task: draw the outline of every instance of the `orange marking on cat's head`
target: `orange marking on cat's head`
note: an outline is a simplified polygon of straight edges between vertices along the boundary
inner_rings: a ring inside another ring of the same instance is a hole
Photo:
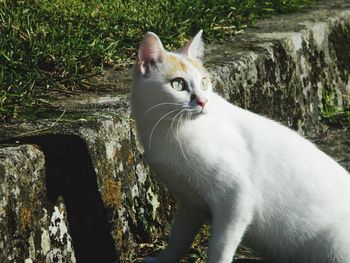
[[[194,67],[203,72],[206,72],[206,70],[202,63],[199,60],[191,58],[188,58],[188,60]]]
[[[174,55],[170,54],[166,56],[166,61],[169,67],[167,74],[171,76],[175,74],[177,73],[175,72],[185,72],[187,71],[187,67],[185,63],[180,59]]]

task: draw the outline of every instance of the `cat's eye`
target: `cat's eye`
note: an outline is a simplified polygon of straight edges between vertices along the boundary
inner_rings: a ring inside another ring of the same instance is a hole
[[[201,82],[201,86],[204,91],[208,89],[210,87],[211,83],[209,78],[208,77],[204,77]]]
[[[176,78],[171,80],[171,85],[174,90],[178,91],[182,91],[187,89],[186,87],[186,83],[184,79],[180,78]]]

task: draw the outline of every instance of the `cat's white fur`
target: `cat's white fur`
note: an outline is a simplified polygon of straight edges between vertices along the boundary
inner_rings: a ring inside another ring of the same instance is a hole
[[[230,104],[213,91],[211,86],[204,92],[201,82],[203,77],[208,77],[208,73],[198,65],[198,61],[202,56],[203,46],[200,31],[194,39],[183,48],[174,53],[165,51],[158,37],[152,33],[146,34],[139,48],[137,62],[134,68],[131,102],[132,110],[145,151],[146,160],[179,202],[173,225],[169,245],[157,258],[148,258],[144,262],[176,263],[187,250],[200,227],[206,222],[211,223],[211,234],[207,254],[209,263],[230,263],[238,245],[242,242],[272,262],[317,263],[350,263],[350,177],[347,171],[311,143],[293,131],[271,120]],[[188,84],[187,90],[179,91],[173,89],[170,82],[174,77],[183,77]],[[198,97],[207,103],[202,107],[198,103]],[[191,94],[196,94],[197,99],[191,98]],[[173,66],[180,61],[182,66]]]

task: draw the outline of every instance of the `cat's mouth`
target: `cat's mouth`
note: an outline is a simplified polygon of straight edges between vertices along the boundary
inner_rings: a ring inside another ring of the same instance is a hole
[[[194,118],[199,117],[199,116],[207,113],[207,111],[206,107],[196,106],[192,108],[191,108],[187,111],[187,115],[189,115],[189,117]]]

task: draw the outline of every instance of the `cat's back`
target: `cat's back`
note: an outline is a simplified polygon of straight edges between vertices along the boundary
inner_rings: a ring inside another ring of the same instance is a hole
[[[198,143],[187,142],[188,146],[197,145],[195,154],[200,153],[200,148],[205,149],[204,154],[208,156],[208,165],[213,160],[238,172],[243,171],[244,181],[247,177],[254,187],[261,211],[268,211],[272,203],[278,204],[281,209],[285,208],[287,210],[291,208],[297,213],[304,215],[303,208],[303,203],[312,201],[315,211],[327,206],[328,212],[338,214],[340,210],[350,215],[350,176],[348,172],[330,157],[320,150],[315,145],[292,130],[272,120],[235,106],[216,95],[215,101],[217,112],[207,116],[202,116],[204,120],[198,120],[197,135],[192,141],[198,139]],[[202,147],[205,142],[206,147]]]
[[[256,176],[275,184],[277,179],[280,183],[292,188],[294,184],[297,189],[317,187],[320,192],[323,190],[333,191],[335,195],[344,194],[350,198],[350,175],[345,169],[311,142],[296,132],[272,120],[240,108],[232,106],[231,110],[233,122],[246,145],[250,155],[256,168],[252,176]]]
[[[224,103],[221,122],[228,122],[232,133],[243,141],[240,146],[244,146],[246,152],[235,157],[242,158],[238,163],[249,160],[246,175],[252,183],[254,191],[255,211],[255,218],[246,236],[247,243],[262,253],[273,258],[278,258],[280,262],[292,262],[291,257],[298,258],[297,262],[315,262],[314,259],[320,257],[317,262],[332,262],[330,258],[337,244],[333,243],[338,236],[343,235],[340,242],[342,248],[350,243],[350,228],[348,223],[350,219],[350,176],[348,172],[330,157],[320,150],[315,145],[292,130],[274,121],[229,104]],[[297,242],[308,244],[295,247],[295,240],[300,240]],[[226,145],[223,147],[237,147],[234,145]],[[216,129],[217,133],[221,133],[220,129]]]
[[[208,103],[208,112],[194,120],[189,121],[187,126],[184,127],[184,133],[181,139],[185,141],[185,144],[188,148],[195,147],[195,152],[200,153],[200,148],[203,148],[205,152],[211,151],[218,155],[223,155],[226,159],[235,158],[231,155],[238,155],[239,159],[246,159],[245,162],[257,168],[261,173],[267,170],[275,172],[281,176],[283,173],[288,174],[294,178],[299,176],[298,171],[302,170],[310,176],[321,177],[324,175],[330,180],[328,174],[335,174],[334,179],[338,178],[342,182],[346,184],[350,184],[350,177],[346,170],[330,157],[320,150],[312,143],[291,129],[284,126],[277,122],[231,104],[217,94],[213,93],[211,97],[212,104]]]

